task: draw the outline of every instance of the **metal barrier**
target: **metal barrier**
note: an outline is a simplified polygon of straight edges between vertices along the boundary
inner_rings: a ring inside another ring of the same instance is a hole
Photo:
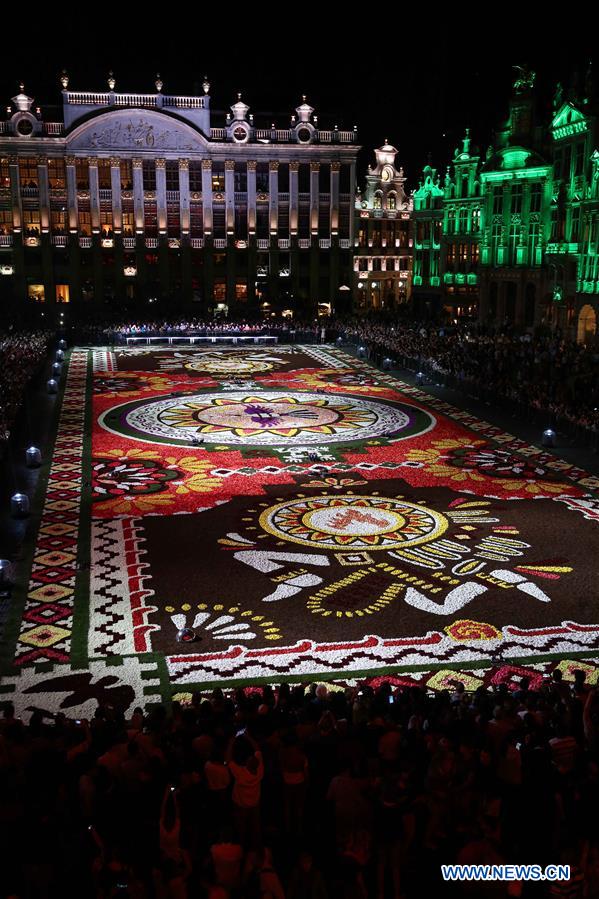
[[[234,345],[251,343],[252,344],[275,344],[279,341],[277,336],[267,335],[237,336],[164,336],[154,337],[142,335],[143,336],[127,336],[126,339],[127,346],[145,341],[145,345],[150,346],[156,344],[165,343],[170,346],[177,345],[195,345],[225,343],[231,343]]]

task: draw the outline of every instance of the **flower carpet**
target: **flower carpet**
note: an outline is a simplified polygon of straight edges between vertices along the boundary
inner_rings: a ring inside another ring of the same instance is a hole
[[[471,689],[528,675],[536,682],[558,665],[567,680],[580,667],[594,683],[599,672],[599,590],[595,571],[599,548],[599,480],[554,456],[332,347],[270,346],[266,348],[159,348],[71,351],[52,458],[42,477],[2,654],[1,698],[11,698],[25,716],[34,708],[90,715],[97,699],[128,708],[212,687],[286,680],[351,682],[364,677],[444,689],[457,677]]]

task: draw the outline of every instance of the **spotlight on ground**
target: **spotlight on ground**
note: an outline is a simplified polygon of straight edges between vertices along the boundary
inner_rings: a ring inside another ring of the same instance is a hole
[[[187,643],[192,642],[196,639],[196,634],[192,628],[185,627],[181,629],[177,632],[176,638],[177,642]]]
[[[11,498],[10,502],[11,512],[11,516],[15,518],[22,518],[28,516],[30,511],[30,505],[29,498],[26,494],[20,493],[15,493]]]
[[[41,453],[40,449],[34,446],[30,446],[26,451],[25,455],[27,467],[32,468],[39,467],[41,464]]]
[[[546,447],[555,447],[556,443],[556,433],[552,428],[548,428],[543,431],[542,438],[542,445]]]

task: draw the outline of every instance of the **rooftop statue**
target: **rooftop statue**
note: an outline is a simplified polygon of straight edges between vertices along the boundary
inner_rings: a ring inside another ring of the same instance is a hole
[[[536,76],[536,73],[528,68],[528,66],[513,66],[513,69],[518,73],[514,81],[513,88],[516,93],[522,93],[533,88]]]

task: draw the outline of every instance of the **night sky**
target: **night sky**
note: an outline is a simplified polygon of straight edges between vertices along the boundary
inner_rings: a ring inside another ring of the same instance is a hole
[[[118,5],[90,6],[90,18],[74,13],[62,24],[28,21],[25,35],[20,17],[3,16],[3,49],[0,59],[0,104],[5,107],[21,79],[42,108],[60,103],[59,73],[63,67],[69,72],[71,90],[105,90],[108,69],[114,69],[117,91],[153,92],[156,73],[160,72],[166,93],[200,93],[204,73],[209,74],[213,110],[227,110],[240,90],[260,126],[286,127],[304,92],[315,109],[322,127],[358,128],[361,153],[359,182],[372,158],[372,149],[388,138],[399,150],[397,162],[404,166],[410,190],[429,155],[442,174],[465,127],[470,126],[474,144],[485,150],[491,139],[493,127],[506,115],[514,64],[527,64],[537,71],[539,106],[548,110],[557,79],[568,85],[573,70],[584,72],[591,57],[599,80],[599,57],[589,41],[568,40],[568,22],[551,24],[560,33],[545,37],[517,21],[502,27],[489,23],[487,9],[482,7],[480,32],[417,20],[408,21],[397,5],[373,19],[366,8],[360,20],[353,18],[349,7],[339,6],[339,25],[328,25],[306,5],[274,7],[272,19],[281,30],[277,36],[269,30],[268,3],[255,6],[256,14],[240,19],[232,5],[222,3],[220,13],[200,7],[147,6],[138,18],[148,26],[143,30],[123,18]],[[222,126],[224,116],[214,116],[213,125]],[[56,120],[60,115],[47,109],[46,118]],[[19,40],[9,41],[10,34],[21,34]]]

